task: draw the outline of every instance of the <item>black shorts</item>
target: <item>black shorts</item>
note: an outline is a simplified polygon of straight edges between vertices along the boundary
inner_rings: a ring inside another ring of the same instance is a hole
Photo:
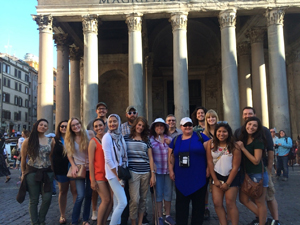
[[[236,176],[230,185],[230,187],[239,187],[240,185],[240,172],[239,170]],[[226,182],[227,181],[229,176],[223,176],[216,172],[215,171],[216,177],[217,175],[218,180]]]

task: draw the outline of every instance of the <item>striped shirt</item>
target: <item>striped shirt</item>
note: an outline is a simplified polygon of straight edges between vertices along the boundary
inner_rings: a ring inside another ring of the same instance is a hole
[[[147,173],[150,171],[150,167],[148,153],[148,149],[152,147],[151,146],[150,141],[146,142],[139,140],[135,140],[131,138],[129,138],[129,135],[125,135],[124,137],[127,147],[128,164],[129,170],[130,170],[138,174],[142,174]]]

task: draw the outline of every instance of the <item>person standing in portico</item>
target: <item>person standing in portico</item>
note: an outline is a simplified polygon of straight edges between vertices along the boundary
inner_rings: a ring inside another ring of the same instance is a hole
[[[205,127],[205,117],[207,110],[206,108],[202,106],[198,106],[194,111],[191,116],[191,118],[193,122],[193,131],[197,132],[200,131],[202,133],[204,131]]]
[[[135,106],[128,106],[126,109],[126,114],[127,122],[123,123],[121,126],[122,135],[124,136],[128,134],[130,134],[130,129],[135,120],[138,116],[138,112]]]
[[[166,122],[169,126],[169,134],[172,138],[172,139],[180,134],[182,134],[182,131],[176,127],[176,119],[174,115],[173,114],[169,114],[168,116],[167,114],[166,121]]]

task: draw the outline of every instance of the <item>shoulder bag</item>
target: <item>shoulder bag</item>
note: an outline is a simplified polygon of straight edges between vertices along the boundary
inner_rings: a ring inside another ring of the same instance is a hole
[[[129,180],[131,177],[131,175],[128,167],[124,165],[124,166],[118,166],[118,178],[122,180]],[[112,141],[113,147],[116,159],[118,163],[118,165],[119,165],[119,161],[116,151],[113,141],[112,139]]]

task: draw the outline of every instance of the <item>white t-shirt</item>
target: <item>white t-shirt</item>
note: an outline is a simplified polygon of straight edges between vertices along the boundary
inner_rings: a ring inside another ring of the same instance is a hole
[[[228,151],[227,149],[225,150],[226,147],[217,147],[219,148],[215,151],[212,150],[211,153],[214,161],[218,159],[219,160],[215,163],[214,170],[216,172],[223,176],[227,176],[229,175],[231,170],[232,170],[232,162],[233,154]]]

